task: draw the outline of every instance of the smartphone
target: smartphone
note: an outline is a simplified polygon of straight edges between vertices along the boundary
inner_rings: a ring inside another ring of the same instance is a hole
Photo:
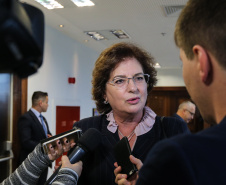
[[[43,148],[44,153],[48,154],[49,149],[48,147],[49,143],[50,145],[51,143],[54,148],[56,146],[56,142],[54,141],[59,140],[60,140],[62,144],[63,142],[63,138],[67,138],[69,142],[71,141],[76,143],[78,140],[82,135],[82,130],[80,128],[74,127],[74,128],[70,130],[56,135],[45,139],[43,140],[41,140],[42,150]]]
[[[129,157],[131,154],[131,149],[127,137],[123,137],[114,147],[114,154],[117,162],[120,167],[121,165],[122,170],[121,173],[123,174],[127,174],[127,178],[129,178],[135,173],[138,171],[135,165],[130,161]]]

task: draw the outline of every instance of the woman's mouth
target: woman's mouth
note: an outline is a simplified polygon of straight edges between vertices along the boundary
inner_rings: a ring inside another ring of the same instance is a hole
[[[127,100],[128,103],[133,104],[137,104],[140,100],[140,98],[138,97],[134,97],[136,98],[131,98]]]

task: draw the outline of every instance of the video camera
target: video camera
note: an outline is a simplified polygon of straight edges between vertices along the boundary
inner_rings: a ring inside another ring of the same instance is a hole
[[[42,64],[43,59],[44,39],[44,16],[42,12],[38,9],[32,6],[25,3],[21,3],[16,0],[0,0],[0,73],[12,73],[16,74],[20,77],[23,78],[27,77],[32,74],[36,73],[38,69]]]

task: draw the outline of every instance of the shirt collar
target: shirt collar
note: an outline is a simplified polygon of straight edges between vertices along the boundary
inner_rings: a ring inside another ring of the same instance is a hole
[[[29,109],[32,111],[39,120],[41,120],[40,118],[40,114],[42,114],[35,109],[33,108]]]
[[[154,111],[150,108],[146,106],[144,108],[145,112],[143,117],[139,124],[136,127],[134,131],[136,135],[137,136],[142,135],[146,133],[151,130],[155,122],[155,119],[156,115]],[[118,125],[114,119],[113,110],[107,114],[107,119],[109,122],[107,128],[110,132],[115,133],[117,131]]]

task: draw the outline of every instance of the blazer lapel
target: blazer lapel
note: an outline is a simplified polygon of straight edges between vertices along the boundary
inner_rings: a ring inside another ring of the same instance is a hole
[[[103,147],[103,148],[107,147],[105,148],[111,148],[111,150],[110,151],[106,150],[101,151],[104,153],[106,153],[105,156],[107,156],[109,164],[112,165],[115,161],[115,159],[113,149],[115,145],[119,140],[119,138],[117,132],[113,134],[112,133],[108,133],[110,132],[107,128],[108,121],[104,120],[102,122],[102,134],[103,140],[102,138],[103,145],[106,147]]]

